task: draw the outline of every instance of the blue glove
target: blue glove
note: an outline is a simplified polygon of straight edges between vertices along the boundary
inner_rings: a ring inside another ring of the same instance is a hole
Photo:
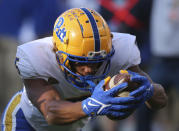
[[[151,98],[153,95],[154,90],[153,86],[150,82],[147,77],[140,75],[137,73],[130,71],[128,71],[131,76],[131,80],[132,82],[136,82],[140,84],[140,87],[130,93],[130,96],[136,97],[136,98],[139,102],[143,103]]]
[[[82,108],[85,113],[89,116],[104,115],[109,115],[115,117],[122,117],[128,115],[129,113],[128,111],[132,110],[137,107],[135,107],[132,103],[134,102],[134,97],[115,97],[115,94],[127,86],[127,83],[124,83],[117,86],[107,91],[104,91],[103,88],[105,81],[103,80],[95,87],[91,97],[88,98],[82,101]],[[127,103],[131,103],[132,104],[127,105]]]

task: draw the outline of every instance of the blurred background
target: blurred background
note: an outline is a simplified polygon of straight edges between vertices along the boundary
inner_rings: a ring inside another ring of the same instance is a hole
[[[163,85],[167,93],[169,100],[167,107],[159,111],[150,111],[144,106],[140,108],[130,117],[124,120],[112,122],[104,117],[97,119],[89,124],[84,130],[89,131],[168,131],[179,131],[179,62],[179,0],[13,0],[1,0],[0,3],[0,104],[0,117],[8,102],[13,95],[13,94],[22,88],[22,83],[14,65],[14,61],[16,53],[17,46],[32,40],[52,35],[53,27],[55,20],[61,13],[70,8],[79,7],[86,7],[97,10],[105,19],[113,32],[114,31],[125,33],[129,33],[137,36],[137,41],[141,54],[142,59],[141,68],[150,75],[153,80],[154,81]]]

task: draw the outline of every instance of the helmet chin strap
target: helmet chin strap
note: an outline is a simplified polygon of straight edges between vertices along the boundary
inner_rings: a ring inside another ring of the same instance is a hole
[[[82,82],[84,83],[78,81],[78,80],[74,78],[71,76],[67,76],[67,73],[65,73],[66,80],[72,85],[76,88],[84,91],[90,91],[91,93],[92,90],[89,85],[87,84],[89,83],[84,82],[86,83]],[[87,87],[88,87],[89,86],[89,88],[84,88]]]
[[[90,91],[92,93],[93,92],[95,87],[96,87],[96,84],[91,80],[86,80],[85,83],[78,82],[76,79],[70,76],[65,76],[68,78],[66,78],[69,83],[70,83],[75,87],[81,90],[88,91]],[[83,88],[81,87],[86,87],[89,86],[89,88]]]

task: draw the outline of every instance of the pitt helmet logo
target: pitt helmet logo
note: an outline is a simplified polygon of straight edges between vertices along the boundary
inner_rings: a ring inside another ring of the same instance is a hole
[[[62,41],[60,42],[64,42],[64,38],[66,37],[66,32],[65,28],[62,28],[62,26],[64,22],[64,18],[62,17],[60,17],[58,22],[54,28],[54,32],[55,30],[57,37]]]

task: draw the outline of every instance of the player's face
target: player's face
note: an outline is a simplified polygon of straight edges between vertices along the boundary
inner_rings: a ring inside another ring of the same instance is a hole
[[[76,64],[75,66],[76,74],[82,75],[83,76],[90,75],[94,75],[98,70],[101,64],[102,63],[89,63],[87,64]]]

